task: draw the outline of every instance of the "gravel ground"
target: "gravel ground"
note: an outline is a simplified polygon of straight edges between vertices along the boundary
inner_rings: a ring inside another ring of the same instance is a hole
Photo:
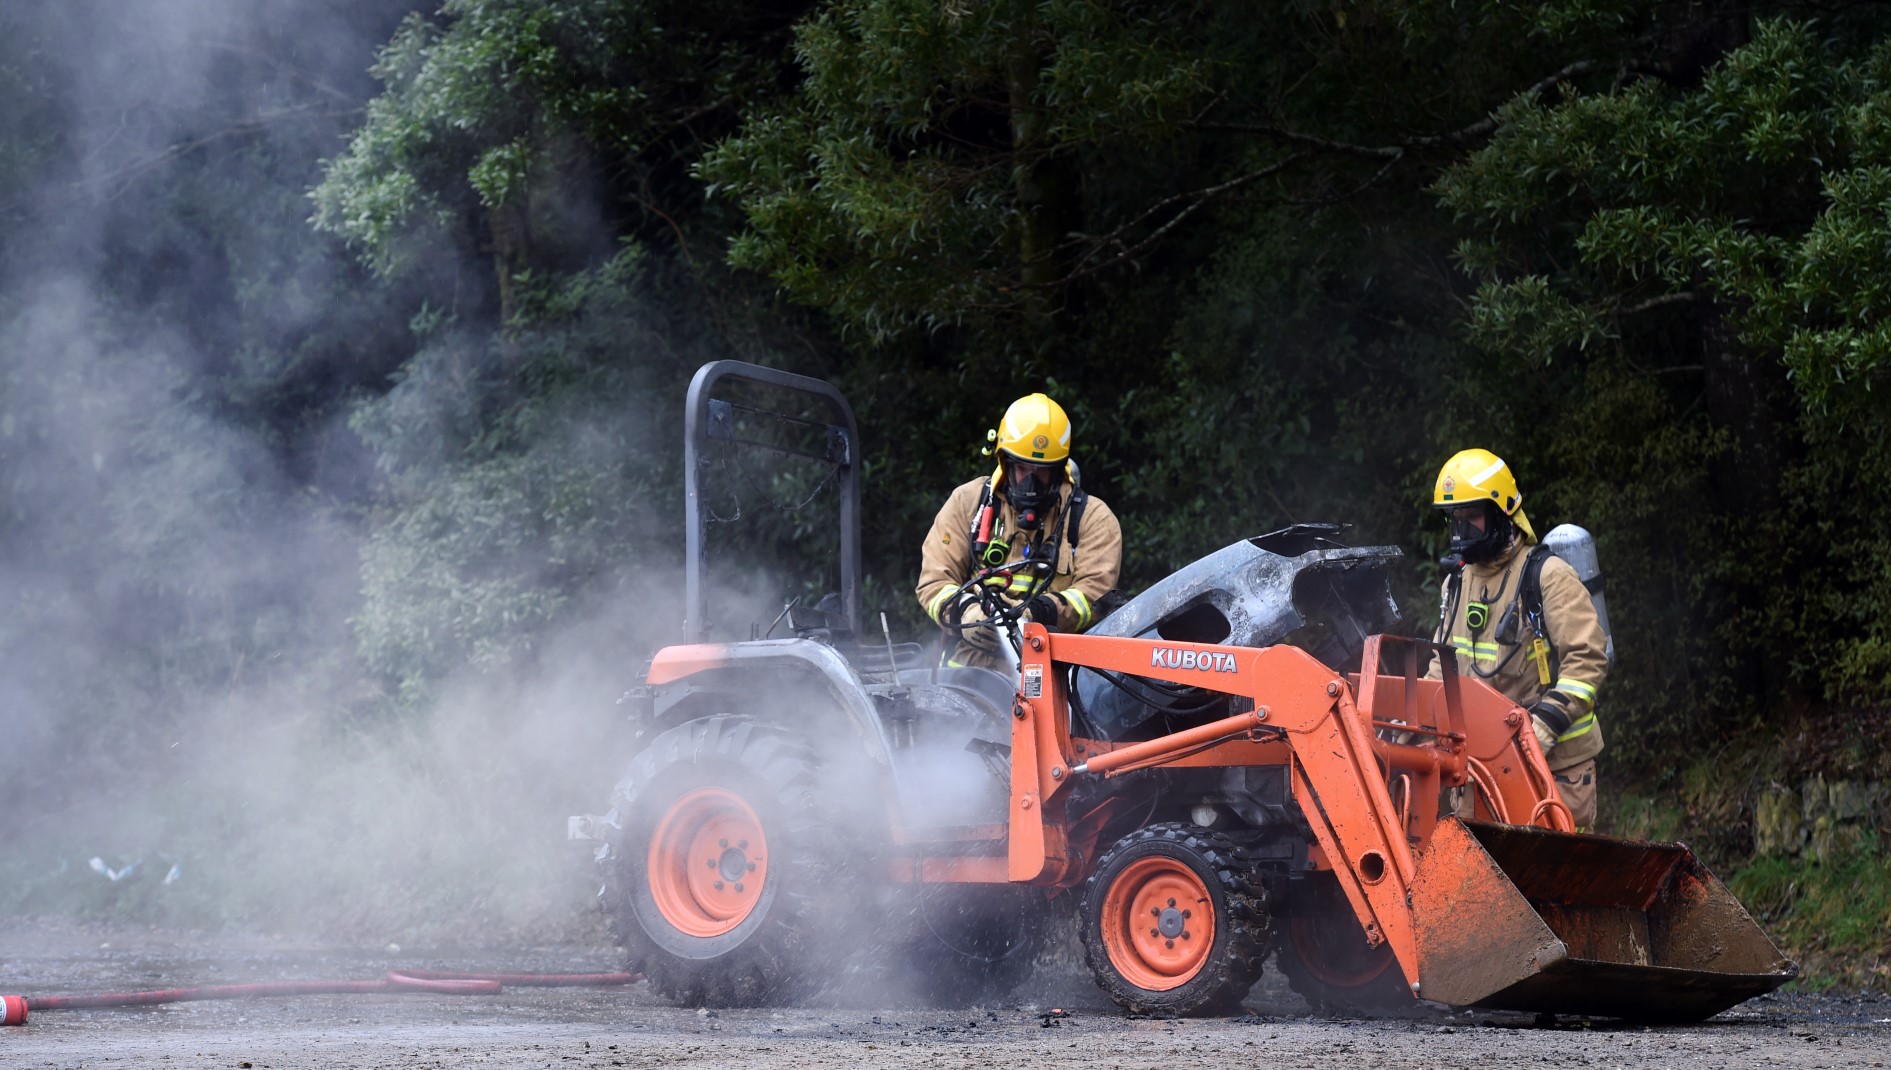
[[[1125,1017],[1082,979],[1058,967],[1020,987],[1021,1001],[976,1008],[930,1008],[898,1003],[712,1012],[671,1006],[643,985],[597,989],[509,989],[496,996],[380,994],[180,1003],[153,1007],[35,1012],[25,1027],[0,1030],[0,1065],[9,1068],[242,1068],[661,1067],[931,1067],[1130,1068],[1539,1066],[1660,1067],[1884,1067],[1891,1051],[1891,1001],[1881,996],[1774,995],[1750,1002],[1700,1026],[1648,1028],[1566,1019],[1540,1026],[1528,1015],[1434,1009],[1391,1020],[1312,1018],[1293,994],[1265,980],[1249,999],[1250,1014],[1234,1019],[1180,1020]],[[211,936],[16,919],[0,921],[0,994],[46,995],[304,979],[373,979],[390,967],[560,972],[607,971],[618,965],[605,949],[549,948],[477,953],[439,949],[357,950],[314,947],[279,938]]]

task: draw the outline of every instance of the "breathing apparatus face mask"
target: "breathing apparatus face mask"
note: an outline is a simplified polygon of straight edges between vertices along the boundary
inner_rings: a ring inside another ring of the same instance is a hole
[[[1445,510],[1450,524],[1449,554],[1465,563],[1472,564],[1495,559],[1509,544],[1515,529],[1512,520],[1489,502],[1479,501],[1458,506]]]
[[[1064,479],[1064,464],[1060,462],[1052,464],[1035,463],[1007,456],[1004,460],[1004,496],[1016,513],[1020,530],[1035,530],[1041,526],[1045,517],[1058,502],[1060,489]]]

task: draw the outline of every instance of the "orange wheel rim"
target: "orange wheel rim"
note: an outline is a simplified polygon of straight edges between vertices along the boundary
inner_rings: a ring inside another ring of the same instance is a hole
[[[1177,859],[1158,856],[1139,859],[1123,869],[1112,883],[1102,905],[1101,934],[1112,965],[1123,978],[1141,989],[1164,992],[1184,985],[1201,971],[1211,952],[1216,935],[1214,911],[1208,887],[1195,872]]]
[[[738,794],[719,787],[694,790],[677,799],[657,824],[647,856],[648,884],[658,911],[668,923],[689,936],[707,938],[730,932],[748,918],[759,900],[767,874],[767,852],[763,826],[752,808]]]

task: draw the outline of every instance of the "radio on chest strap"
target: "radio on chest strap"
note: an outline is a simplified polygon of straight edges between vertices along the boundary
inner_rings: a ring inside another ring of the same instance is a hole
[[[993,522],[998,510],[991,481],[988,477],[983,483],[980,494],[979,505],[973,512],[968,533],[974,562],[990,566],[1004,563],[1003,559],[1009,555],[1009,543],[1004,541],[1000,559],[996,561],[986,560],[987,551],[996,545],[992,537]],[[1088,500],[1087,492],[1079,485],[1073,487],[1064,511],[1062,540],[1074,551],[1078,545],[1082,519]],[[1053,554],[1057,549],[1057,540],[1052,543]]]

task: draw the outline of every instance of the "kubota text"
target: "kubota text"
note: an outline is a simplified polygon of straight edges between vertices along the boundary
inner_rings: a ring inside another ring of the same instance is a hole
[[[1223,651],[1201,651],[1156,647],[1151,652],[1151,667],[1238,673],[1234,654]]]

